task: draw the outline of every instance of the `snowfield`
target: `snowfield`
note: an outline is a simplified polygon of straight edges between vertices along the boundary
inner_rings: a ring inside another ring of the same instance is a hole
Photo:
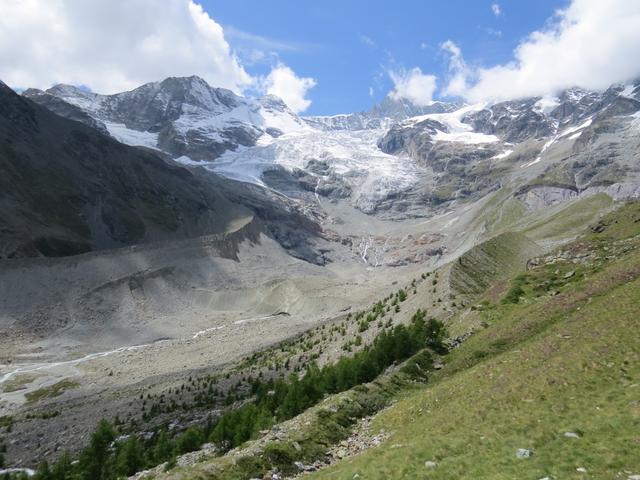
[[[103,122],[107,129],[110,135],[120,142],[128,145],[137,146],[142,146],[150,148],[158,149],[157,145],[158,143],[158,134],[156,133],[135,130],[128,128],[123,124]]]
[[[495,135],[491,135],[475,132],[471,126],[462,122],[463,117],[470,113],[482,110],[487,104],[473,104],[448,113],[430,114],[414,117],[406,121],[409,124],[415,124],[427,120],[433,120],[441,123],[447,126],[449,132],[438,131],[432,138],[437,141],[454,142],[459,142],[469,144],[477,144],[498,142],[500,140]]]

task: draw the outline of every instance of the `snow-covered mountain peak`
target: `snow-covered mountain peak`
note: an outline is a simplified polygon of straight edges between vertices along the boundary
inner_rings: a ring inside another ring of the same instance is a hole
[[[67,97],[70,98],[74,98],[81,97],[89,99],[94,97],[96,94],[76,86],[67,84],[57,84],[47,90],[47,92],[58,97],[63,98]]]
[[[55,86],[45,94],[27,91],[24,95],[64,115],[106,130],[122,142],[159,149],[188,164],[198,163],[225,176],[271,188],[293,198],[311,194],[322,204],[322,196],[334,201],[345,200],[366,213],[383,210],[397,204],[399,212],[415,208],[414,213],[420,215],[420,203],[426,199],[434,205],[494,188],[495,178],[488,174],[496,165],[505,169],[514,158],[518,160],[518,173],[538,170],[551,158],[582,147],[580,143],[595,137],[594,126],[606,126],[609,118],[635,114],[640,108],[637,84],[613,86],[605,92],[591,92],[580,89],[569,89],[554,96],[475,104],[435,102],[425,107],[389,97],[367,112],[327,116],[298,117],[279,97],[268,95],[258,98],[245,98],[225,89],[211,87],[200,77],[170,77],[116,95],[99,95],[66,85]],[[409,199],[405,205],[399,198]]]
[[[158,83],[150,84],[153,88],[157,89],[158,94],[166,96],[169,101],[181,102],[181,103],[210,112],[219,112],[228,111],[238,106],[243,102],[243,98],[235,94],[230,90],[222,88],[217,88],[211,87],[203,78],[196,76],[188,77],[170,77]],[[142,85],[141,90],[146,86]]]
[[[213,160],[226,151],[268,142],[272,139],[287,133],[310,130],[310,126],[288,108],[280,98],[270,95],[256,99],[242,97],[227,89],[211,87],[201,76],[170,77],[158,82],[148,83],[130,91],[109,95],[96,94],[68,85],[57,85],[45,92],[81,109],[97,121],[104,125],[111,135],[124,143],[163,150],[177,158],[186,157],[192,161]]]
[[[460,102],[444,102],[436,101],[426,106],[418,105],[406,99],[396,99],[388,96],[379,103],[375,104],[368,112],[362,112],[324,116],[308,116],[303,118],[307,123],[315,128],[328,131],[335,130],[350,130],[354,131],[372,129],[389,129],[395,124],[413,117],[427,114],[452,112],[465,105]]]

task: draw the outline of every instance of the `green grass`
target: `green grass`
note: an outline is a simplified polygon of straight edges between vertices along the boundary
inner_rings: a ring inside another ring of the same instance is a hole
[[[479,313],[487,326],[446,357],[446,364],[424,388],[401,396],[398,403],[376,418],[375,428],[394,432],[393,436],[381,446],[315,474],[310,478],[352,479],[357,474],[361,478],[497,479],[584,478],[626,478],[631,474],[640,474],[640,345],[637,337],[640,326],[640,253],[631,250],[604,266],[585,269],[567,280],[562,274],[570,265],[562,265],[550,272],[548,267],[529,273],[522,285],[524,299],[517,304],[496,304]],[[586,235],[587,240],[628,238],[640,233],[640,210],[636,204],[623,210],[603,233]],[[537,280],[556,274],[564,279],[558,294],[538,296],[534,289]],[[535,455],[528,459],[518,459],[515,451],[520,448],[532,449]],[[425,469],[425,461],[439,462],[435,469]],[[565,432],[579,433],[580,439],[565,437]],[[577,467],[585,468],[588,474],[578,473]]]
[[[640,234],[640,201],[627,204],[624,208],[606,215],[585,234],[584,238],[591,241],[600,242],[605,242],[613,240],[623,240],[634,236]],[[599,230],[598,226],[603,229],[600,233],[595,233]]]
[[[572,202],[569,206],[559,211],[532,224],[523,231],[523,233],[534,240],[566,239],[578,234],[603,211],[605,211],[613,206],[613,201],[607,194],[601,193],[596,195]]]
[[[450,283],[452,290],[455,294],[468,295],[476,295],[482,293],[492,284],[524,269],[527,259],[541,251],[540,247],[525,236],[518,233],[504,233],[474,247],[465,253],[451,265]]]
[[[80,383],[71,380],[65,379],[50,386],[41,388],[25,394],[25,397],[28,402],[31,403],[39,401],[45,398],[49,398],[59,396],[65,391],[69,389],[76,388]]]

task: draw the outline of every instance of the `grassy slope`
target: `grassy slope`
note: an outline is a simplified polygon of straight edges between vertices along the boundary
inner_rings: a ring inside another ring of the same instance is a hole
[[[327,447],[345,437],[358,417],[369,414],[392,400],[395,405],[377,417],[375,427],[395,434],[378,448],[314,474],[323,478],[417,478],[585,478],[576,468],[587,468],[589,478],[625,478],[640,471],[636,452],[640,443],[640,363],[637,333],[640,309],[640,202],[602,219],[597,230],[539,260],[537,267],[511,282],[523,290],[517,305],[500,303],[510,283],[501,279],[485,292],[484,301],[460,312],[449,324],[462,332],[474,328],[477,333],[444,358],[444,368],[429,374],[429,383],[424,387],[392,374],[365,388],[358,388],[330,398],[237,452],[159,475],[154,478],[242,479],[262,476],[272,448],[278,449],[278,465],[287,473],[295,471],[293,461],[322,458]],[[515,453],[518,448],[531,448],[535,453],[531,459],[517,459]],[[437,460],[438,468],[426,469],[424,461]],[[578,432],[580,439],[565,437],[564,432]],[[294,450],[293,440],[303,448]]]
[[[540,210],[529,211],[520,200],[511,195],[512,190],[506,189],[497,191],[487,203],[477,221],[484,226],[486,236],[490,237],[507,232],[521,232],[534,241],[566,241],[581,233],[585,226],[592,222],[603,212],[613,207],[614,203],[610,197],[603,193],[567,202]]]
[[[455,294],[470,295],[476,295],[481,293],[494,282],[512,275],[524,269],[527,259],[532,257],[541,252],[541,248],[525,236],[519,233],[503,233],[472,248],[453,262],[449,279],[452,290]]]
[[[449,355],[445,366],[424,389],[406,395],[393,407],[377,418],[376,426],[395,433],[383,446],[315,474],[317,478],[389,478],[411,478],[538,479],[548,476],[555,478],[627,478],[630,473],[640,474],[640,346],[638,339],[640,323],[640,253],[631,250],[600,268],[577,267],[573,280],[562,286],[560,295],[535,297],[528,287],[528,300],[516,305],[498,305],[477,314],[489,325]],[[587,235],[586,244],[606,257],[611,241],[640,233],[640,210],[636,204],[613,217],[603,235]],[[573,264],[561,264],[556,268],[547,266],[531,273],[534,283],[554,274],[561,278]],[[533,449],[534,455],[528,459],[517,459],[517,448]],[[423,463],[431,459],[439,463],[436,469],[427,469]],[[581,439],[565,437],[565,432],[579,432]],[[586,468],[587,474],[577,472],[578,467]]]
[[[578,200],[569,204],[569,206],[557,212],[555,212],[550,216],[534,223],[525,229],[523,233],[533,240],[552,240],[563,239],[573,235],[579,234],[586,224],[594,220],[600,212],[605,211],[613,206],[613,200],[606,194],[598,194],[593,196]]]

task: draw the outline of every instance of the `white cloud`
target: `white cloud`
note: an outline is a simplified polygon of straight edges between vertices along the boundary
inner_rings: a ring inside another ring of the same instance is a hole
[[[372,97],[374,96],[374,91],[373,87],[369,87],[368,93],[369,91],[369,96]]]
[[[497,3],[493,3],[491,6],[492,12],[493,12],[495,16],[499,16],[502,14],[502,10],[500,5]]]
[[[159,80],[169,76],[199,75],[214,86],[229,88],[238,92],[253,81],[233,54],[224,36],[223,29],[193,0],[123,0],[101,1],[71,0],[0,0],[0,78],[11,86],[46,88],[57,82],[86,85],[98,92],[109,93],[130,89],[146,82]]]
[[[552,94],[569,87],[578,86],[589,89],[601,90],[613,83],[631,80],[640,76],[640,2],[625,0],[574,0],[566,9],[558,11],[553,19],[544,29],[534,32],[518,45],[514,52],[514,60],[506,64],[487,68],[467,69],[463,77],[469,86],[459,93],[471,101],[491,99],[499,100]],[[456,85],[447,85],[445,91],[456,90]]]
[[[294,112],[299,113],[307,109],[312,101],[306,98],[307,92],[316,85],[315,79],[306,77],[298,77],[292,69],[280,62],[276,67],[273,68],[267,77],[262,80],[262,89],[265,93],[275,95],[281,98]]]
[[[436,89],[436,76],[423,73],[418,66],[410,70],[397,72],[389,71],[389,75],[395,85],[393,90],[388,94],[395,99],[406,99],[418,105],[428,105],[433,103],[433,95]]]
[[[468,90],[467,79],[470,74],[470,70],[463,59],[460,47],[451,40],[447,40],[440,45],[441,49],[450,55],[448,81],[440,93],[446,96],[464,96]]]

